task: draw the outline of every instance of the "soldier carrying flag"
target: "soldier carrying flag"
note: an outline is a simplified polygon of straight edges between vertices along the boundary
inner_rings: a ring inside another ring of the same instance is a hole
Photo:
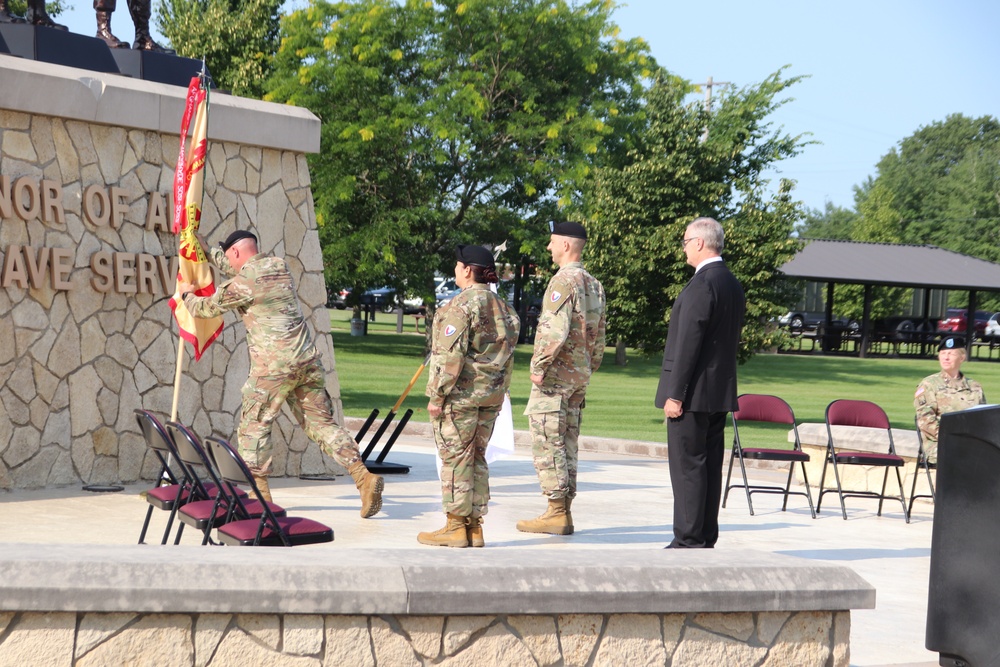
[[[197,296],[192,284],[178,282],[184,304],[195,318],[211,318],[235,309],[242,317],[246,328],[251,367],[249,376],[243,388],[242,415],[238,430],[239,452],[249,466],[262,493],[270,500],[267,479],[272,467],[271,430],[282,405],[286,402],[307,435],[351,474],[361,495],[362,502],[361,515],[367,519],[380,511],[382,502],[383,478],[369,473],[352,436],[334,421],[332,402],[325,388],[325,371],[302,313],[293,280],[285,260],[259,252],[257,237],[249,231],[237,230],[211,252],[211,262],[230,279],[222,283],[212,296]]]
[[[367,519],[381,510],[384,479],[368,472],[353,437],[334,421],[332,402],[325,388],[325,371],[304,318],[286,260],[259,252],[257,236],[247,230],[236,230],[206,258],[201,239],[197,236],[205,158],[207,151],[207,89],[194,78],[190,85],[175,186],[176,220],[181,220],[180,267],[175,296],[171,299],[183,338],[194,343],[197,357],[221,331],[222,314],[233,309],[242,316],[246,329],[251,366],[249,377],[243,388],[242,415],[238,430],[239,450],[266,500],[271,500],[267,476],[272,470],[271,430],[283,404],[287,403],[308,437],[350,472],[362,497],[361,516]],[[184,140],[192,107],[198,107],[191,161],[184,159]],[[216,289],[211,282],[210,261],[229,279]],[[201,324],[215,322],[208,333],[198,333]],[[187,165],[182,179],[180,165]]]

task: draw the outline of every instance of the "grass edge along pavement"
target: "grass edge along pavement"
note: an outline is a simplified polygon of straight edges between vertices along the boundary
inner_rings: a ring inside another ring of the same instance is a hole
[[[799,422],[823,422],[827,403],[840,398],[871,400],[883,406],[895,428],[913,429],[913,395],[919,380],[939,370],[937,359],[866,359],[812,355],[781,355],[761,353],[739,368],[739,392],[774,394],[789,402]],[[413,331],[412,316],[405,317],[404,334],[395,334],[395,315],[379,314],[367,336],[356,337],[349,335],[349,311],[331,311],[336,363],[345,415],[364,418],[376,407],[383,417],[395,403],[424,358],[424,336]],[[660,370],[660,354],[647,358],[630,348],[626,367],[614,366],[614,348],[608,348],[601,368],[592,378],[583,415],[582,433],[589,436],[610,437],[659,442],[665,442],[662,412],[652,405]],[[515,429],[528,430],[527,418],[522,415],[529,391],[528,367],[532,351],[530,344],[516,347],[511,393]],[[1000,401],[1000,363],[969,361],[962,369],[982,384],[988,401]],[[746,446],[784,447],[787,428],[782,427],[754,426],[740,431]],[[427,422],[424,372],[399,410],[413,409],[412,421]],[[727,426],[727,442],[732,438],[731,428]]]

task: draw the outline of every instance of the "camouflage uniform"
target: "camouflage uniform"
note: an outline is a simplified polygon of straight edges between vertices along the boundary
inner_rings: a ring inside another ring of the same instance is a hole
[[[914,399],[917,425],[923,438],[925,452],[930,462],[936,462],[937,455],[939,423],[940,415],[985,404],[986,400],[981,384],[961,374],[957,379],[952,379],[943,371],[925,378],[918,386]]]
[[[212,248],[211,260],[230,280],[221,284],[212,296],[200,298],[187,293],[184,303],[194,317],[208,318],[217,316],[234,309],[242,316],[246,329],[251,366],[249,376],[243,388],[242,415],[238,431],[239,452],[255,474],[268,475],[272,466],[271,430],[283,403],[287,404],[308,437],[345,468],[360,460],[360,453],[352,436],[334,421],[332,401],[325,389],[325,374],[320,357],[305,322],[287,264],[283,259],[263,254],[254,255],[236,274],[221,248]]]
[[[591,376],[601,366],[605,344],[605,294],[602,285],[584,269],[581,262],[571,262],[560,268],[547,287],[535,335],[534,350],[530,368],[531,374],[544,376],[541,387],[533,384],[525,412],[529,419],[534,461],[543,494],[551,499],[575,498],[580,425],[586,390]]]
[[[475,283],[465,289],[437,314],[434,321],[427,393],[431,403],[442,407],[442,413],[431,421],[435,440],[441,459],[442,504],[445,512],[458,516],[480,517],[486,514],[489,497],[488,467],[485,458],[485,450],[511,379],[514,352],[520,324],[516,314],[485,284]]]

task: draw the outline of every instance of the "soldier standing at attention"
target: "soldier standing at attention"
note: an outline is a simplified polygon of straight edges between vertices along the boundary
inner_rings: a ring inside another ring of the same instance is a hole
[[[441,460],[442,506],[448,517],[445,527],[435,532],[420,532],[417,539],[421,544],[454,547],[483,547],[482,517],[488,512],[489,474],[485,452],[511,379],[514,349],[518,338],[519,320],[507,303],[491,290],[488,284],[498,282],[494,258],[488,250],[480,246],[459,245],[456,252],[455,281],[462,290],[448,305],[438,311],[434,323],[427,389],[428,409],[435,441]]]
[[[529,418],[534,463],[543,495],[548,499],[548,509],[536,519],[518,521],[517,529],[523,532],[570,535],[574,530],[570,507],[576,492],[579,432],[586,389],[592,375],[602,364],[605,342],[605,294],[602,285],[584,269],[581,260],[587,233],[582,225],[572,222],[550,223],[551,237],[547,247],[559,269],[549,282],[543,301],[535,338],[530,370],[532,387],[525,413]]]
[[[941,371],[922,380],[918,386],[914,399],[917,425],[923,438],[926,457],[930,463],[936,463],[938,442],[939,422],[941,414],[965,409],[987,403],[980,383],[970,379],[959,370],[966,359],[965,342],[964,338],[957,336],[949,336],[942,339],[938,348],[938,357]]]
[[[251,366],[249,376],[243,388],[242,415],[238,430],[239,451],[266,500],[271,500],[267,477],[272,467],[271,430],[283,403],[287,403],[305,433],[351,474],[361,495],[361,517],[368,518],[379,512],[382,504],[383,478],[368,472],[353,437],[334,421],[331,398],[325,389],[325,372],[302,313],[290,272],[285,260],[258,252],[258,238],[248,231],[234,231],[219,247],[211,249],[210,260],[228,279],[211,296],[199,297],[194,294],[195,287],[188,283],[177,283],[185,305],[193,317],[212,318],[234,309],[242,316],[245,325]]]

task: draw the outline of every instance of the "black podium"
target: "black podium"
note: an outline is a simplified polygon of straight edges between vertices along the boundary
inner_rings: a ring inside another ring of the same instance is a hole
[[[932,541],[927,621],[925,647],[939,654],[939,664],[948,667],[982,667],[1000,665],[1000,520],[1000,406],[983,406],[941,416],[936,493]]]

